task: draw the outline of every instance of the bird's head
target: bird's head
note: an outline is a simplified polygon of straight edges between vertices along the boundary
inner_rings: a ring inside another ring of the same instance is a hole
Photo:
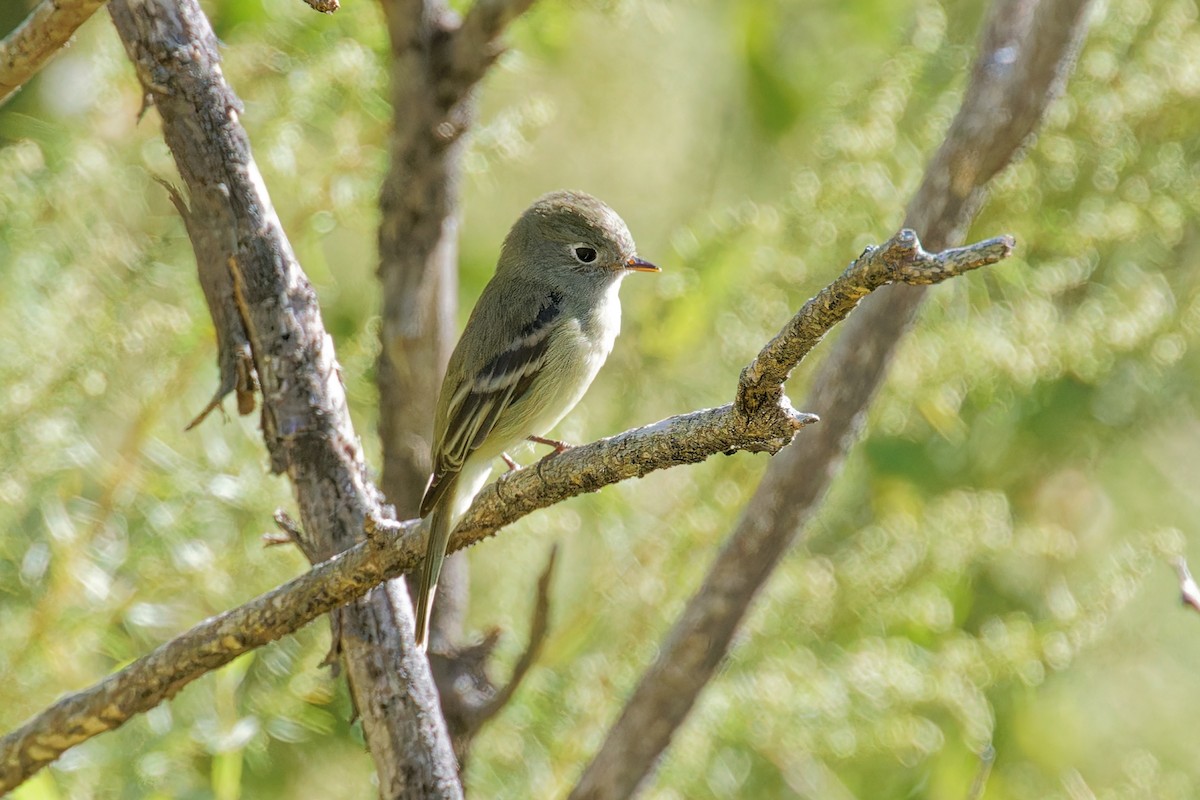
[[[540,197],[519,218],[506,238],[501,256],[499,270],[519,262],[536,264],[540,272],[551,275],[570,273],[587,276],[601,283],[618,280],[630,271],[658,272],[658,267],[638,257],[632,235],[619,215],[603,202],[585,193],[573,191],[556,191]]]

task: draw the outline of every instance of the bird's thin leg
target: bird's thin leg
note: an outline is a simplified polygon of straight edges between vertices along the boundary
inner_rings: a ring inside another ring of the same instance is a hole
[[[558,455],[567,450],[571,449],[572,445],[562,441],[534,435],[529,435],[528,440],[536,443],[550,446],[554,448],[553,453],[547,455]]]
[[[501,452],[501,457],[506,464],[509,472],[516,470],[519,466],[515,460],[505,452]]]

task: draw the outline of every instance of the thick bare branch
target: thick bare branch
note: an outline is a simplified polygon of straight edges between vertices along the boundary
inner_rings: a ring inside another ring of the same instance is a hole
[[[238,118],[241,104],[221,75],[216,39],[196,0],[112,0],[111,14],[143,87],[162,117],[164,135],[191,198],[190,212],[216,225],[212,244],[225,248],[220,261],[232,277],[232,296],[248,339],[262,393],[262,430],[273,470],[290,477],[299,507],[302,537],[297,542],[311,562],[323,561],[361,540],[364,517],[381,513],[378,492],[367,477],[361,447],[350,418],[331,339],[324,329],[316,295],[296,260],[271,203]],[[411,609],[404,594],[384,590],[363,598],[341,612],[335,631],[335,646],[344,655],[347,677],[385,797],[461,797],[456,767],[426,660],[411,647]],[[396,644],[393,631],[409,637],[408,649]],[[393,708],[404,705],[403,725]]]
[[[119,725],[170,697],[189,682],[254,648],[294,631],[326,612],[365,594],[373,585],[417,567],[423,557],[425,530],[414,521],[401,524],[365,516],[366,539],[287,584],[222,615],[206,621],[91,688],[64,698],[0,740],[0,792],[11,789],[74,745]],[[798,429],[817,420],[813,415],[795,412],[781,395],[778,405],[762,405],[749,417],[729,405],[684,414],[572,449],[505,475],[478,496],[451,537],[450,550],[458,550],[482,540],[530,512],[619,481],[669,467],[702,461],[718,453],[776,451],[789,442]],[[959,251],[929,255],[907,230],[880,247],[869,249],[834,282],[845,287],[880,286],[889,280],[938,281],[999,260],[1011,252],[1012,242],[1002,236]],[[796,365],[778,351],[804,354],[851,310],[862,295],[853,289],[836,295],[826,291],[806,303],[756,360],[773,362],[783,375]]]
[[[429,470],[435,403],[443,371],[455,341],[457,317],[458,191],[462,141],[445,133],[470,123],[470,103],[465,94],[444,94],[439,89],[448,70],[438,55],[449,41],[447,31],[456,19],[441,0],[381,0],[391,42],[391,90],[393,125],[389,141],[389,168],[381,186],[379,240],[381,300],[380,350],[376,366],[376,380],[379,391],[379,430],[383,458],[381,486],[400,516],[416,515]],[[466,611],[466,563],[451,557],[441,587],[433,634],[434,650],[448,650],[457,639]],[[455,688],[439,683],[443,704]]]
[[[108,0],[42,0],[22,23],[0,42],[0,107],[20,88],[27,82],[66,45],[77,29]]]
[[[812,383],[814,390],[804,405],[823,419],[803,448],[792,448],[774,460],[726,544],[640,682],[571,798],[629,798],[650,772],[728,650],[735,631],[763,583],[816,508],[853,442],[895,350],[924,297],[921,287],[904,284],[872,296],[848,325]],[[960,240],[982,201],[990,178],[1013,159],[1066,79],[1084,33],[1089,0],[996,0],[985,27],[976,63],[959,111],[909,207],[906,222],[935,250]]]
[[[533,0],[477,0],[461,23],[443,0],[380,0],[387,20],[392,55],[391,72],[393,127],[389,143],[390,164],[380,192],[379,275],[383,291],[381,349],[377,370],[381,399],[380,431],[384,447],[383,485],[389,499],[403,514],[415,513],[430,466],[428,459],[433,423],[433,404],[456,334],[458,193],[462,133],[472,120],[472,90],[483,75],[505,27]]]

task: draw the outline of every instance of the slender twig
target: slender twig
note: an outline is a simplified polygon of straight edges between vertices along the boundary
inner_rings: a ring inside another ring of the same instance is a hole
[[[281,532],[264,532],[261,537],[265,547],[276,546],[287,544],[299,544],[304,541],[305,535],[299,523],[295,520],[283,509],[277,509],[272,517]]]
[[[195,255],[199,280],[216,333],[219,377],[218,385],[209,401],[192,419],[184,429],[189,431],[201,424],[214,410],[220,409],[225,417],[222,401],[227,394],[234,391],[239,414],[248,415],[254,411],[256,393],[259,388],[245,328],[234,302],[231,275],[227,263],[232,244],[231,228],[233,223],[224,205],[200,202],[190,207],[179,189],[166,180],[156,177],[156,181],[164,188],[184,223]]]
[[[465,645],[445,640],[441,649],[430,649],[430,664],[441,691],[442,708],[462,769],[466,770],[474,737],[512,698],[533,664],[548,634],[550,611],[550,587],[557,558],[558,545],[552,548],[546,567],[539,578],[528,641],[506,683],[498,687],[489,674],[489,663],[500,639],[500,628],[493,628],[480,639]]]
[[[0,740],[0,793],[13,788],[74,745],[117,726],[173,696],[180,688],[243,653],[294,631],[323,614],[366,593],[373,585],[418,567],[424,552],[424,529],[414,520],[402,524],[367,516],[366,539],[296,579],[237,608],[202,623],[92,687],[64,698]],[[451,536],[450,550],[457,550],[482,540],[530,512],[628,478],[737,451],[778,451],[816,417],[794,411],[782,394],[777,405],[762,405],[749,415],[730,405],[683,414],[585,445],[509,473],[480,493]],[[935,254],[924,253],[911,231],[903,231],[883,245],[866,251],[834,283],[851,289],[835,295],[826,291],[806,303],[780,334],[817,341],[859,302],[862,287],[877,287],[890,280],[936,282],[1001,260],[1010,254],[1014,243],[1007,236],[991,239],[961,250]],[[774,356],[783,344],[778,337],[760,352],[757,361],[772,360],[785,375],[796,365],[788,360],[812,347],[783,347],[792,356]]]
[[[0,42],[0,107],[20,88],[27,82],[66,45],[77,29],[108,0],[42,0],[22,23]]]
[[[550,588],[557,560],[558,548],[556,544],[551,550],[546,566],[538,581],[534,609],[531,622],[529,637],[525,648],[515,665],[507,682],[486,702],[476,710],[475,727],[479,727],[501,710],[509,701],[535,661],[549,631],[550,601]]]

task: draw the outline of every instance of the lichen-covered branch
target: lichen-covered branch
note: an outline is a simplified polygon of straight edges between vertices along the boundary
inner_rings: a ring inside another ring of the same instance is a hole
[[[882,247],[866,249],[854,265],[807,303],[812,313],[798,315],[767,344],[741,375],[736,406],[744,413],[751,413],[765,402],[776,400],[792,370],[836,323],[842,320],[871,292],[890,283],[928,285],[999,260],[1007,256],[1014,244],[1009,237],[996,238],[972,246],[931,254],[924,252],[913,230],[904,229]]]
[[[575,800],[628,798],[647,777],[729,649],[736,630],[757,593],[815,510],[857,435],[896,348],[913,319],[924,295],[921,286],[899,285],[872,295],[852,318],[812,382],[813,390],[803,406],[823,419],[801,447],[790,448],[771,462],[761,483],[697,591],[689,601],[571,796]],[[1084,33],[1088,0],[995,0],[984,28],[980,48],[960,109],[908,209],[905,226],[914,229],[931,249],[941,250],[960,240],[984,199],[987,182],[1016,155],[1065,81]],[[788,369],[789,357],[780,364],[764,364],[774,377]]]
[[[241,606],[204,621],[88,689],[66,696],[0,740],[0,795],[10,791],[73,746],[120,725],[175,695],[191,681],[228,663],[241,654],[285,636],[352,599],[361,596],[381,581],[385,565],[373,558],[367,547],[319,564],[301,576]],[[415,546],[406,553],[402,545],[395,550],[397,557],[414,564],[419,562],[420,552],[415,548],[416,536],[402,541]]]
[[[340,6],[339,0],[304,0],[308,5],[315,10],[322,13],[331,14],[339,10]]]
[[[365,516],[367,538],[287,584],[193,628],[91,688],[64,698],[0,740],[0,793],[13,788],[70,747],[119,725],[174,695],[180,688],[243,653],[294,631],[328,611],[365,594],[373,585],[417,567],[424,553],[424,529],[414,521],[397,523]],[[531,512],[585,492],[660,469],[698,462],[720,453],[777,451],[789,443],[799,429],[816,421],[815,416],[794,411],[783,395],[775,405],[762,404],[749,415],[730,405],[683,414],[569,450],[507,474],[480,493],[451,536],[451,551],[476,543]],[[936,282],[1003,259],[1011,252],[1012,240],[1002,237],[948,253],[926,254],[911,231],[903,231],[880,247],[868,250],[834,282],[841,287],[879,287],[890,280]],[[855,288],[831,301],[828,289],[806,303],[755,359],[784,374],[849,312],[863,295]]]
[[[19,88],[27,82],[66,45],[77,29],[108,0],[42,0],[22,23],[0,42],[0,105],[4,104]]]

